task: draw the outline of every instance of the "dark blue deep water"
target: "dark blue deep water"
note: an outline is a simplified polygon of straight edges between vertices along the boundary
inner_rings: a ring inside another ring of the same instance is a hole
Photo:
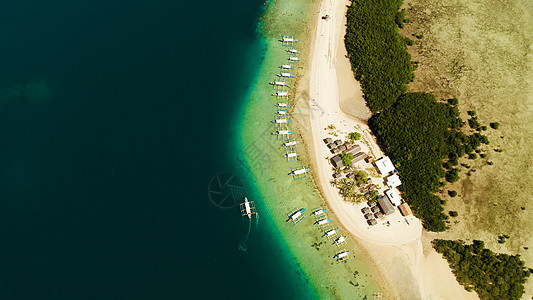
[[[0,0],[0,299],[244,299],[307,298],[309,287],[265,214],[251,232],[246,251],[238,250],[248,227],[236,207],[221,210],[208,199],[208,185],[212,177],[228,170],[240,177],[245,185],[244,193],[259,198],[251,182],[238,169],[238,129],[247,90],[252,83],[264,53],[264,46],[257,32],[257,23],[263,10],[263,0],[198,1],[132,0],[124,1]]]

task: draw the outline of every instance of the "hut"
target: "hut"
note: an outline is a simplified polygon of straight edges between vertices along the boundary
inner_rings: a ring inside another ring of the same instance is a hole
[[[344,167],[344,165],[342,161],[342,159],[340,155],[335,155],[337,156],[332,157],[330,161],[331,161],[332,165],[336,168],[340,168]]]
[[[339,139],[334,142],[336,145],[337,146],[339,146],[343,144],[342,140]]]
[[[361,146],[359,145],[353,145],[353,146],[348,148],[348,146],[346,152],[346,153],[350,153],[355,154],[361,151]]]
[[[377,211],[374,215],[376,219],[378,219],[384,216],[383,215],[382,213],[378,211],[378,213]]]
[[[401,182],[399,176],[398,177],[397,173],[386,178],[386,183],[389,187],[394,188],[395,188],[401,185]]]
[[[336,147],[335,143],[328,143],[327,146],[329,149],[332,149]]]
[[[412,213],[410,209],[410,208],[407,203],[403,203],[397,207],[399,208],[399,209],[402,215],[405,216],[411,215]]]
[[[352,160],[352,164],[356,163],[363,160],[366,156],[367,155],[363,152],[357,152],[359,153],[355,154]]]
[[[344,145],[341,145],[337,147],[337,151],[341,152],[347,150],[347,149],[346,145],[342,144]]]
[[[329,137],[324,139],[323,140],[325,144],[330,144],[334,141]]]
[[[401,204],[401,199],[399,195],[396,191],[397,190],[388,189],[390,190],[385,191],[385,195],[387,196],[389,200],[393,205],[398,206]]]
[[[386,156],[376,161],[375,164],[381,174],[384,175],[389,174],[389,173],[394,171],[395,169],[394,164],[393,166],[392,162],[389,157]]]
[[[380,212],[380,208],[377,206],[372,206],[371,209],[372,212],[375,213]]]
[[[345,175],[347,176],[345,177],[350,178],[354,178],[355,176],[356,175],[352,172],[349,173]]]
[[[342,177],[342,174],[340,173],[334,173],[333,176],[333,178],[337,179]]]
[[[371,226],[373,226],[377,224],[378,222],[374,219],[371,219],[367,220],[367,223]]]
[[[383,214],[386,215],[392,214],[395,211],[392,204],[387,197],[383,196],[382,196],[378,198],[377,203],[378,201],[378,206]]]
[[[369,213],[370,212],[370,208],[368,207],[363,207],[361,210],[362,213],[365,214]]]
[[[368,213],[363,216],[368,220],[374,218],[374,215],[370,213]]]

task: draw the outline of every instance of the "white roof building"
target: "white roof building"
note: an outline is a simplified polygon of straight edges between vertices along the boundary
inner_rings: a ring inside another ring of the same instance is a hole
[[[397,187],[401,185],[401,182],[399,176],[398,177],[397,173],[386,178],[386,183],[389,187],[393,188]]]
[[[386,156],[376,161],[375,163],[378,169],[381,174],[385,175],[395,170],[395,168],[391,161],[389,157]]]
[[[401,204],[401,199],[398,193],[394,190],[390,189],[390,190],[385,191],[386,196],[387,196],[393,205],[398,206]]]

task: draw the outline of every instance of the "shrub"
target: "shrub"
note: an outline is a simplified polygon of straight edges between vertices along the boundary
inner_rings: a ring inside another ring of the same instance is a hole
[[[447,100],[450,105],[457,105],[459,101],[458,100],[457,98],[451,98]]]
[[[494,129],[498,129],[500,125],[498,122],[491,122],[490,125],[491,128]]]
[[[458,215],[457,211],[449,211],[449,215],[452,217],[457,217]]]
[[[478,154],[473,153],[469,154],[468,158],[473,160],[476,159],[477,159],[477,155]]]
[[[457,196],[457,192],[454,190],[450,190],[449,192],[448,190],[448,195],[452,197],[456,197]]]
[[[349,137],[351,141],[356,141],[361,139],[361,134],[357,132],[353,132],[349,134]]]

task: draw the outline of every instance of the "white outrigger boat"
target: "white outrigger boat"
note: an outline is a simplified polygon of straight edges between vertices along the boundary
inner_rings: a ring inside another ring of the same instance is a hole
[[[278,86],[283,86],[290,87],[286,82],[280,81],[276,81],[268,83],[271,85]]]
[[[247,197],[245,197],[244,200],[244,202],[240,204],[241,212],[242,216],[248,216],[249,219],[251,219],[254,214],[257,216],[257,212],[253,201],[249,201]]]
[[[278,130],[278,131],[271,133],[274,135],[288,135],[293,133],[292,131],[286,130]]]
[[[302,221],[305,217],[304,212],[306,209],[304,208],[300,209],[296,208],[286,215],[288,216],[287,222],[291,221],[296,225]]]
[[[271,94],[272,96],[281,97],[285,97],[292,96],[292,94],[288,92],[284,91],[279,91],[281,92],[278,92]]]
[[[290,74],[292,73],[280,72],[282,73],[276,75],[279,77],[288,78],[295,78],[295,75]]]
[[[295,180],[297,180],[305,178],[307,176],[307,172],[311,171],[310,170],[310,169],[302,167],[291,168],[291,173],[287,174],[294,176]]]
[[[282,42],[282,45],[286,46],[290,46],[294,45],[295,41],[296,42],[298,41],[292,35],[290,36],[285,35],[278,41]]]
[[[287,59],[290,61],[300,61],[300,59],[299,58],[295,56],[292,56]]]
[[[299,143],[297,142],[299,141],[291,141],[287,142],[283,144],[282,145],[282,146],[287,147],[293,146]]]
[[[318,221],[313,224],[315,225],[324,225],[332,221],[332,219],[321,219],[323,220],[318,220]]]
[[[290,65],[281,65],[280,68],[283,69],[293,69],[294,67]]]
[[[340,253],[339,253],[334,256],[333,258],[337,260],[338,262],[342,262],[346,260],[348,256],[351,252],[352,251],[345,251]]]
[[[335,229],[325,232],[325,235],[324,233],[323,237],[327,237],[329,238],[335,235],[337,234],[335,233],[337,233],[339,229]]]
[[[300,52],[296,49],[289,49],[286,51],[292,54],[297,54]]]
[[[285,110],[281,110],[281,109],[277,111],[278,115],[282,115],[285,116],[289,115],[287,111]]]
[[[340,247],[346,244],[346,238],[343,236],[341,236],[335,240],[334,243],[336,245],[339,247]]]
[[[315,216],[318,216],[323,215],[326,211],[326,209],[319,209],[313,212],[314,217]]]
[[[272,123],[279,124],[286,124],[292,121],[285,119],[275,119],[277,120],[273,120]]]
[[[290,107],[290,105],[286,103],[282,102],[280,102],[275,105],[278,107]]]

